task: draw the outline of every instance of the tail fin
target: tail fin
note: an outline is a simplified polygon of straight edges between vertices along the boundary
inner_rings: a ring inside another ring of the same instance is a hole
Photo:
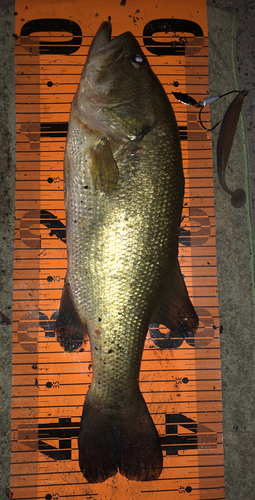
[[[160,476],[163,466],[163,458],[158,434],[141,393],[135,399],[135,404],[130,407],[117,411],[113,411],[93,402],[89,391],[85,400],[79,436],[79,460],[81,471],[88,482],[102,482],[119,472],[130,480],[143,481],[155,480]]]

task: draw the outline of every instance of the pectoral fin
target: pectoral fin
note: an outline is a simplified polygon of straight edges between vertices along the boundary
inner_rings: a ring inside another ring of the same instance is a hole
[[[109,142],[106,138],[105,140],[100,142],[95,148],[91,150],[92,161],[90,165],[90,171],[92,178],[94,188],[101,192],[109,194],[116,186],[119,174],[118,168],[112,153]]]
[[[57,338],[64,350],[69,352],[76,351],[81,345],[87,332],[86,325],[82,322],[76,309],[73,300],[69,284],[67,279],[66,279],[62,294],[59,312],[56,322],[55,330],[57,334]]]
[[[151,319],[150,323],[160,324],[166,326],[174,336],[183,337],[187,336],[188,332],[195,333],[199,322],[198,317],[190,300],[184,280],[180,270],[178,261],[176,261],[176,266],[174,274],[169,286],[166,296],[161,306],[156,311]]]

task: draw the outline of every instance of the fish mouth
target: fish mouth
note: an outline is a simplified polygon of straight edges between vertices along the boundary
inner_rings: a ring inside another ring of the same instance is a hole
[[[94,37],[89,50],[88,54],[88,58],[92,57],[107,44],[111,41],[111,37],[112,27],[111,22],[107,21],[104,21],[100,26],[95,36]]]
[[[122,34],[112,39],[111,37],[112,29],[112,24],[108,21],[104,21],[100,26],[93,40],[90,48],[88,54],[87,59],[89,63],[93,65],[96,69],[101,70],[112,70],[123,58],[127,49],[126,47],[128,40],[134,39],[133,35],[129,32],[122,33]]]

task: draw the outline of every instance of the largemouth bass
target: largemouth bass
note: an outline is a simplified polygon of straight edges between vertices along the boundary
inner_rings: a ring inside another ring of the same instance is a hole
[[[68,351],[77,348],[87,331],[90,340],[93,370],[93,378],[85,400],[79,435],[79,462],[82,473],[89,482],[103,481],[119,472],[132,480],[152,480],[158,478],[162,470],[163,458],[158,434],[139,388],[139,372],[144,343],[150,322],[162,324],[171,329],[174,335],[181,336],[196,329],[198,320],[189,298],[178,264],[178,234],[181,215],[184,185],[179,135],[173,110],[160,82],[150,68],[147,60],[134,36],[129,31],[111,40],[111,23],[103,22],[91,45],[71,110],[65,155],[65,201],[67,228],[68,269],[56,326],[59,341]]]

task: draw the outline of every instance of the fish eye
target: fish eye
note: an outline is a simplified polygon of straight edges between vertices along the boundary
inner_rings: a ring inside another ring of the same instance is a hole
[[[139,69],[143,66],[146,61],[145,57],[141,54],[136,54],[131,57],[131,62],[133,66],[137,69]]]

